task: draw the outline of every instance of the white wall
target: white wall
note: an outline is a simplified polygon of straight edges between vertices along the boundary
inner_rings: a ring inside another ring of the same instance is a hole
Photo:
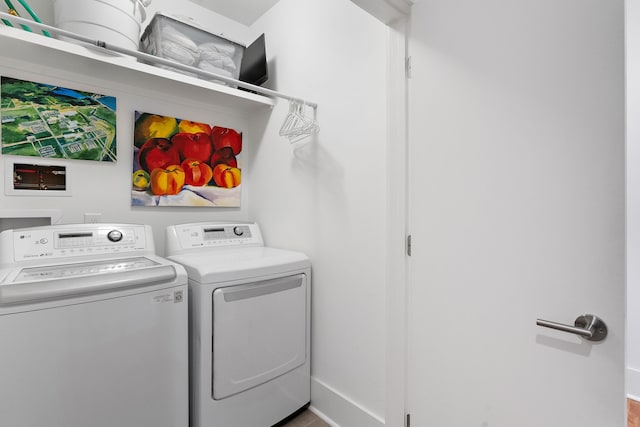
[[[223,36],[229,39],[242,44],[247,44],[254,40],[248,38],[250,29],[246,26],[205,8],[191,2],[182,0],[178,1],[172,0],[153,0],[147,9],[147,18],[143,25],[144,28],[150,21],[155,13],[163,13],[180,18],[186,18],[192,21],[211,33]]]
[[[44,24],[53,25],[54,20],[53,11],[53,0],[28,0],[28,3],[31,8]],[[19,14],[24,18],[31,19],[29,15],[22,7],[18,1],[12,2],[16,7]],[[6,10],[1,10],[4,12]]]
[[[312,405],[344,427],[371,427],[382,424],[385,411],[385,294],[387,174],[386,145],[386,45],[387,27],[347,0],[282,0],[252,26],[256,34],[265,32],[271,67],[270,87],[319,103],[318,118],[321,130],[315,139],[291,145],[277,134],[288,109],[287,101],[279,101],[263,137],[253,154],[250,178],[252,183],[250,216],[262,224],[266,241],[273,245],[302,250],[310,256],[313,262],[312,343]]]
[[[627,387],[627,392],[630,397],[640,400],[640,342],[638,338],[640,330],[640,261],[640,210],[640,123],[638,119],[640,112],[640,0],[626,0],[625,18],[626,22],[626,83],[627,151],[626,155],[627,167],[627,335],[626,373]]]

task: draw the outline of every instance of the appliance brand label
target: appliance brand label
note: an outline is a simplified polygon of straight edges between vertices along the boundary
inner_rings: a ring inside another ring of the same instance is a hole
[[[172,293],[163,294],[154,296],[153,299],[153,303],[168,303],[172,302],[175,303],[179,303],[183,301],[183,291],[176,291]]]
[[[183,291],[175,291],[174,294],[174,303],[178,303],[183,301]]]

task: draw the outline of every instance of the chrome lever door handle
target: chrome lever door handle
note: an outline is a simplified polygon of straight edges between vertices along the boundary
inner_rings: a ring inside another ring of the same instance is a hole
[[[587,314],[582,316],[577,317],[573,326],[541,319],[537,319],[536,325],[549,328],[582,336],[587,340],[596,342],[604,340],[606,338],[608,330],[606,324],[601,319],[594,315]]]

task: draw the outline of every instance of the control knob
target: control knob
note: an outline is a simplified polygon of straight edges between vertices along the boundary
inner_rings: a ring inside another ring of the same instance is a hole
[[[118,230],[111,230],[107,235],[108,240],[109,240],[112,242],[119,242],[123,237],[123,233]]]
[[[243,229],[241,227],[237,226],[233,228],[233,231],[236,236],[242,236],[244,233]]]

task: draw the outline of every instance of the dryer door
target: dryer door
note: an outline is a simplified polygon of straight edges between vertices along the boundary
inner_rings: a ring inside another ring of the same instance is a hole
[[[291,276],[255,282],[248,284],[219,288],[214,291],[212,297],[213,314],[212,395],[214,399],[219,400],[259,385],[273,379],[302,365],[306,359],[307,287],[307,278],[303,273]]]

